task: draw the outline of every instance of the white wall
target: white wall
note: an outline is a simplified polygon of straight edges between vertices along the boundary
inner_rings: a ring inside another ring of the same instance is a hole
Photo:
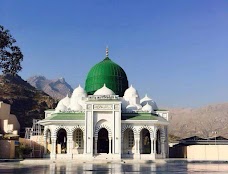
[[[190,145],[192,146],[187,146],[187,159],[196,160],[228,160],[228,145]]]

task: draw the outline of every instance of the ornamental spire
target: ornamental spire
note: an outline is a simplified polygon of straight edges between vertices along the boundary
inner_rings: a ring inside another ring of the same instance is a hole
[[[106,57],[110,56],[109,55],[108,45],[107,47],[106,45]]]

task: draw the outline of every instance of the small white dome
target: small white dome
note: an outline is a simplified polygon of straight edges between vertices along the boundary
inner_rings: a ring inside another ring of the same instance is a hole
[[[147,103],[146,105],[142,107],[142,111],[151,112],[149,113],[153,112],[153,110],[152,106]]]
[[[127,100],[132,97],[138,97],[139,96],[137,90],[131,85],[125,92],[124,94],[124,98]]]
[[[140,100],[140,104],[143,106],[145,106],[147,103],[152,106],[153,110],[157,110],[158,108],[156,102],[154,101],[146,95],[145,96],[144,98]]]
[[[145,106],[148,101],[152,101],[152,99],[147,96],[147,95],[146,93],[145,97],[140,100],[140,104],[144,103],[146,104],[144,104]]]
[[[82,106],[79,104],[78,103],[76,100],[74,103],[71,103],[70,110],[75,111],[81,111],[82,110]]]
[[[74,90],[71,98],[80,97],[86,97],[87,95],[86,91],[79,85],[76,89],[75,87],[75,90]]]
[[[70,98],[68,97],[68,93],[67,96],[61,100],[63,104],[67,107],[70,105]]]
[[[115,95],[115,94],[111,89],[107,88],[105,84],[104,85],[104,86],[96,91],[94,94],[95,95]]]
[[[82,105],[85,105],[85,101],[84,100],[87,94],[82,92],[85,90],[79,86],[78,89],[74,89],[76,90],[74,94],[73,93],[70,101],[69,109],[73,111],[80,111],[84,108],[86,108]]]
[[[127,111],[133,111],[138,110],[137,106],[135,105],[129,105],[126,107]]]
[[[55,109],[56,114],[58,112],[63,112],[67,110],[67,107],[63,104],[62,100],[60,100],[56,108]]]

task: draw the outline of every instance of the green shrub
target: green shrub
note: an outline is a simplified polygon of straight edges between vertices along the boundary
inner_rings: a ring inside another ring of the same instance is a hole
[[[31,154],[32,150],[32,148],[27,145],[20,144],[18,148],[17,147],[17,152],[19,156],[19,158],[24,158],[26,156]]]

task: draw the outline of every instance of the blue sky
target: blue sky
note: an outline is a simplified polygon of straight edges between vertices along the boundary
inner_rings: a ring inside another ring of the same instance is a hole
[[[24,55],[23,69],[19,74],[25,79],[34,75],[43,75],[51,79],[62,77],[74,88],[80,83],[84,86],[87,73],[93,65],[104,59],[106,45],[109,45],[110,58],[121,66],[127,73],[129,82],[137,89],[142,97],[146,93],[157,102],[158,106],[181,107],[198,107],[214,103],[220,103],[228,101],[228,28],[228,0],[193,0],[189,1],[177,0],[161,0],[157,1],[147,0],[140,1],[132,0],[84,0],[76,1],[70,0],[66,1],[46,0],[34,1],[29,0],[19,1],[1,0],[0,9],[0,24],[7,28],[16,39]]]

